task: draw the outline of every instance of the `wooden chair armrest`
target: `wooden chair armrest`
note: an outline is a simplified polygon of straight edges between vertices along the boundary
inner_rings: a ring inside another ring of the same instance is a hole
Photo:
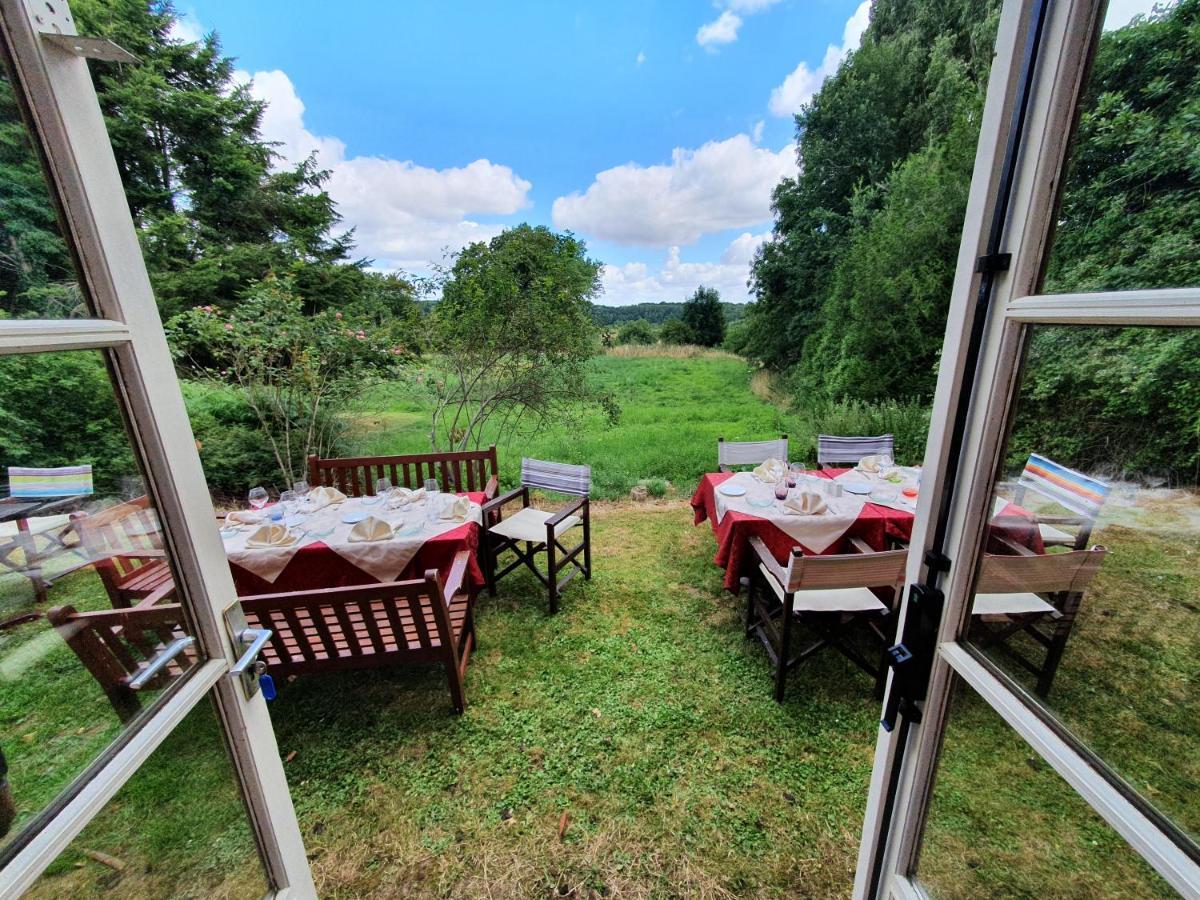
[[[176,587],[173,580],[168,580],[167,582],[147,595],[132,607],[134,609],[142,609],[155,606],[170,597],[174,595]]]
[[[447,601],[462,591],[470,557],[469,551],[460,551],[455,556],[442,588],[443,594]]]
[[[1085,524],[1087,520],[1082,517],[1076,516],[1048,515],[1041,515],[1035,514],[1034,519],[1038,524],[1073,525],[1081,525]]]
[[[482,507],[482,512],[485,517],[491,512],[497,510],[517,498],[522,497],[524,501],[523,505],[528,507],[529,503],[528,487],[522,486],[493,499],[485,501]]]
[[[544,522],[548,528],[554,528],[559,524],[568,516],[581,509],[586,509],[589,498],[585,496],[573,502],[566,505]]]
[[[862,539],[855,536],[850,536],[847,540],[855,553],[868,554],[875,552],[873,548]]]
[[[484,490],[485,500],[491,500],[495,498],[498,491],[499,485],[498,476],[494,475],[489,478]]]
[[[778,563],[761,538],[752,535],[749,539],[749,543],[757,555],[760,561],[779,582],[781,586],[786,586],[788,582],[787,572],[785,568]]]
[[[1011,555],[1024,556],[1034,556],[1038,555],[1031,549],[1003,535],[992,535],[991,540],[1003,546]]]

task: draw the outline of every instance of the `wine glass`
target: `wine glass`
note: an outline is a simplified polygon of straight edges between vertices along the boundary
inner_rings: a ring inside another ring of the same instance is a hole
[[[256,510],[261,510],[267,505],[269,498],[268,494],[265,488],[261,486],[256,486],[249,491],[248,496],[248,500],[251,507]]]
[[[788,497],[789,486],[786,479],[779,479],[774,486],[774,495],[776,500],[783,501]]]
[[[292,490],[294,491],[299,498],[305,498],[310,491],[310,485],[306,480],[301,479],[294,482]]]
[[[286,519],[291,517],[294,511],[298,497],[295,491],[289,490],[285,490],[279,494],[279,506],[281,509],[283,518]]]

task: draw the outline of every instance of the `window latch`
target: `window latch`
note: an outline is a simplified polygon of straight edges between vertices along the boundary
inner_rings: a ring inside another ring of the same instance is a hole
[[[905,625],[899,642],[886,650],[886,661],[894,674],[885,704],[881,724],[886,731],[891,732],[895,726],[899,714],[914,723],[921,721],[921,710],[919,704],[925,700],[931,674],[936,643],[936,631],[944,599],[941,590],[924,584],[913,584],[907,590]]]

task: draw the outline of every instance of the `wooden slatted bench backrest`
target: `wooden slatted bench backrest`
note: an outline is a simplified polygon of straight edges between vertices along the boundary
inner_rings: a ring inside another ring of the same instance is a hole
[[[128,721],[140,710],[138,693],[128,688],[129,681],[168,644],[185,634],[182,609],[178,603],[152,606],[82,612],[69,605],[50,609],[47,618],[102,688],[122,721]],[[160,687],[181,674],[197,661],[198,653],[194,645],[187,648],[147,685],[146,689]]]
[[[270,628],[274,634],[260,656],[270,671],[285,674],[387,665],[403,661],[442,661],[454,640],[450,611],[435,570],[429,570],[424,579],[317,590],[243,597],[241,603],[249,626],[255,628]]]
[[[387,476],[393,485],[415,489],[423,487],[426,479],[435,478],[444,492],[484,491],[490,479],[498,477],[498,459],[495,445],[484,450],[454,451],[433,453],[364,457],[331,458],[309,457],[309,482],[312,487],[327,486],[336,488],[347,495],[356,497],[375,494],[376,480]]]

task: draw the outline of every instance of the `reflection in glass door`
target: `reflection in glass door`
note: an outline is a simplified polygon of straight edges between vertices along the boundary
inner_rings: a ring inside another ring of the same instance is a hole
[[[0,632],[0,896],[86,896],[110,888],[131,896],[313,895],[313,887],[264,702],[227,674],[244,649],[224,626],[224,613],[236,600],[180,393],[85,59],[97,44],[51,40],[76,32],[67,2],[37,4],[0,0],[0,152],[7,178],[0,186],[0,228],[7,264],[0,267]]]

